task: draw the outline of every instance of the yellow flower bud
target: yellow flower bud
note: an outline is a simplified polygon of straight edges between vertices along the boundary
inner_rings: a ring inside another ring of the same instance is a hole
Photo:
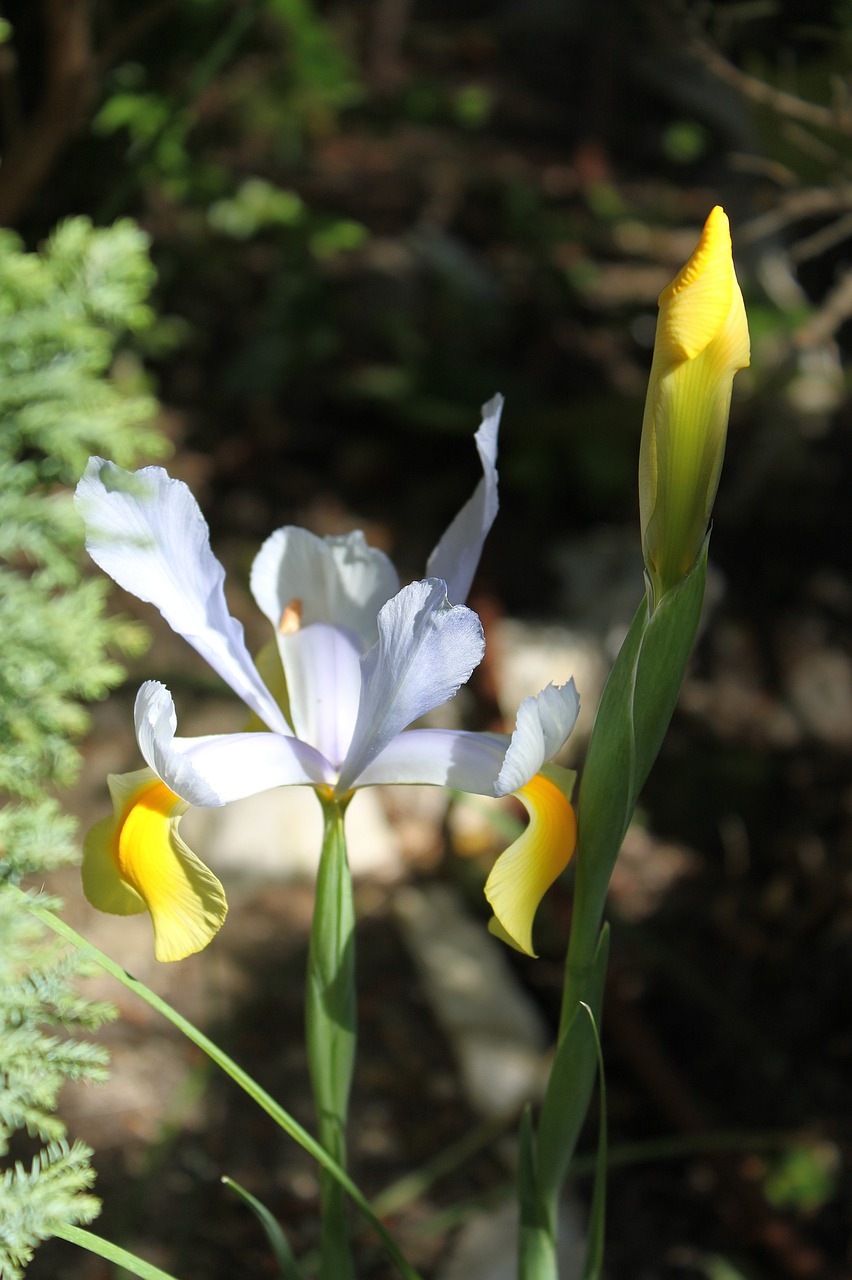
[[[655,345],[644,416],[639,465],[639,491],[643,552],[656,603],[692,569],[704,542],[723,461],[733,377],[736,371],[749,365],[750,351],[746,312],[733,264],[729,222],[721,206],[709,214],[698,244],[689,261],[660,296]]]

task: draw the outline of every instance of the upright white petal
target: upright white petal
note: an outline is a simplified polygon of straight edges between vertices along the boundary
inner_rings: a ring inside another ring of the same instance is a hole
[[[356,783],[359,776],[397,734],[422,715],[448,701],[468,679],[484,654],[484,638],[478,616],[466,607],[449,605],[443,581],[431,579],[409,584],[388,602],[378,614],[379,640],[363,657],[361,695],[354,735],[337,786],[343,792]]]
[[[448,599],[458,605],[466,600],[479,562],[484,542],[498,511],[497,437],[504,400],[498,393],[482,407],[482,422],[474,437],[483,469],[483,475],[472,496],[454,519],[432,552],[427,563],[427,576],[442,578],[446,582]]]
[[[496,786],[496,795],[512,794],[527,784],[544,764],[552,760],[567,739],[576,721],[579,710],[579,699],[573,679],[563,686],[549,685],[537,695],[525,698],[519,709],[515,727]]]
[[[224,570],[210,549],[208,525],[186,484],[170,478],[162,468],[149,467],[132,474],[103,459],[92,457],[77,487],[75,502],[87,528],[86,546],[94,561],[121,586],[141,600],[155,605],[174,631],[183,636],[268,727],[282,733],[290,732],[284,717],[260,677],[246,647],[242,625],[230,615],[223,591]]]
[[[398,578],[391,562],[383,552],[368,546],[360,530],[338,537],[320,538],[304,529],[289,526],[278,530],[265,541],[254,561],[251,576],[251,587],[258,605],[278,633],[285,618],[291,616],[294,624],[324,623],[349,628],[361,638],[364,650],[376,639],[376,617],[380,608],[398,589]]]
[[[351,631],[315,622],[290,634],[279,636],[279,646],[288,689],[290,715],[296,736],[316,748],[336,769],[341,765],[351,742],[357,715],[361,688],[361,648],[357,637]]]
[[[293,737],[267,732],[243,733],[187,738],[176,738],[176,711],[169,691],[160,682],[150,681],[142,685],[137,695],[134,715],[138,745],[146,762],[170,789],[188,803],[206,807],[215,807],[282,785],[333,785],[335,775],[328,763],[313,747]]]

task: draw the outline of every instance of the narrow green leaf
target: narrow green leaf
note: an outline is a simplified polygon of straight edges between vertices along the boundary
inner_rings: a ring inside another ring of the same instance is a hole
[[[579,929],[589,944],[597,934],[612,871],[640,793],[658,753],[673,713],[699,622],[706,581],[707,542],[700,559],[682,582],[667,594],[652,614],[646,597],[640,605],[608,679],[597,714],[579,790],[578,805],[577,896],[581,911],[575,911],[574,930]]]
[[[584,1003],[580,1011],[586,1013],[592,1030],[597,1055],[599,1078],[599,1130],[592,1201],[589,1221],[587,1251],[581,1280],[600,1280],[603,1263],[605,1237],[607,1157],[607,1104],[604,1062],[600,1039],[594,1015],[590,1007]]]
[[[374,1213],[369,1203],[345,1172],[319,1143],[279,1104],[220,1048],[159,996],[125,971],[115,962],[51,912],[40,907],[23,891],[13,886],[6,886],[6,892],[18,894],[23,905],[55,932],[70,942],[85,956],[162,1015],[189,1039],[199,1047],[291,1137],[337,1180],[381,1239],[389,1255],[405,1280],[420,1280],[418,1274],[404,1257],[393,1238]]]
[[[120,1247],[89,1231],[79,1227],[69,1225],[54,1229],[55,1236],[86,1249],[90,1252],[120,1266],[141,1280],[177,1280],[174,1276]]]
[[[268,1208],[258,1199],[229,1176],[223,1176],[221,1180],[226,1185],[233,1189],[255,1214],[263,1229],[279,1267],[283,1280],[305,1280],[299,1268],[282,1228]]]
[[[550,1215],[546,1199],[542,1196],[538,1181],[534,1138],[529,1107],[523,1113],[519,1134],[518,1198],[519,1207],[518,1262],[518,1280],[558,1280],[557,1247],[555,1233],[555,1215]]]
[[[598,1057],[595,1027],[600,1022],[609,948],[609,926],[605,925],[600,936],[588,985],[588,1002],[581,1002],[558,1045],[539,1119],[537,1141],[538,1181],[544,1195],[555,1201],[567,1173],[586,1114],[591,1090],[598,1067]]]

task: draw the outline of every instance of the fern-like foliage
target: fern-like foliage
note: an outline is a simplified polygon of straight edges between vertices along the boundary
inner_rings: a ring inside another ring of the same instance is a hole
[[[53,1235],[69,1222],[78,1225],[91,1222],[99,1212],[99,1201],[88,1192],[95,1177],[90,1161],[92,1150],[79,1141],[70,1146],[63,1138],[43,1148],[33,1160],[29,1169],[20,1161],[0,1172],[0,1275],[5,1280],[21,1280],[27,1263],[31,1260],[37,1244]]]
[[[0,230],[0,633],[4,641],[0,670],[0,912],[0,1278],[18,1280],[36,1245],[62,1224],[88,1223],[97,1213],[89,1151],[82,1143],[69,1147],[55,1106],[64,1080],[102,1080],[107,1067],[105,1050],[75,1033],[91,1031],[111,1015],[108,1007],[83,1000],[76,988],[83,969],[79,958],[51,939],[15,895],[2,888],[77,860],[75,822],[63,812],[55,793],[75,779],[80,761],[75,743],[89,722],[84,703],[103,697],[124,674],[115,655],[139,650],[145,639],[139,629],[105,615],[105,584],[81,575],[82,533],[69,495],[90,453],[102,453],[127,465],[164,452],[164,442],[151,424],[157,404],[150,394],[116,375],[118,349],[155,321],[147,299],[154,278],[143,233],[127,220],[102,230],[78,218],[62,224],[40,253],[28,253],[12,233]],[[9,1144],[20,1131],[42,1146],[30,1167],[8,1162]]]

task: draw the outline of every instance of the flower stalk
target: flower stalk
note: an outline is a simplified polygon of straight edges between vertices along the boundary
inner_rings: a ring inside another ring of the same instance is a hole
[[[559,1195],[575,1149],[599,1068],[599,1040],[609,936],[602,922],[611,875],[638,800],[668,728],[698,628],[706,583],[710,516],[721,470],[734,372],[748,363],[749,345],[744,306],[734,272],[727,218],[720,208],[712,210],[693,256],[660,298],[660,312],[640,449],[639,484],[646,590],[606,684],[595,722],[580,783],[574,904],[566,964],[557,1047],[535,1138],[522,1138],[519,1273],[521,1280],[549,1280],[558,1273],[556,1228]],[[584,1275],[599,1275],[604,1207],[602,1190],[605,1161],[599,1161],[596,1216],[600,1230]]]
[[[306,992],[306,1029],[308,1061],[321,1144],[339,1166],[346,1169],[346,1123],[356,1047],[356,1025],[354,905],[343,818],[348,801],[320,795],[323,817],[323,836],[308,957]],[[345,1193],[338,1180],[324,1170],[320,1171],[322,1204],[320,1280],[354,1280],[355,1273],[350,1250]]]

